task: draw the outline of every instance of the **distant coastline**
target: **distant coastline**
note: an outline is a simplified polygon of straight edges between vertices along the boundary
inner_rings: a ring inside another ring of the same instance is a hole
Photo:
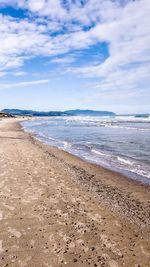
[[[102,116],[111,116],[109,117],[122,116],[126,117],[128,116],[132,116],[136,118],[148,118],[150,117],[150,113],[146,113],[128,114],[115,114],[117,113],[110,111],[96,110],[84,109],[86,110],[80,109],[71,110],[61,111],[39,111],[31,110],[17,109],[13,109],[7,108],[0,111],[0,115],[1,117],[20,116],[38,117],[42,117],[61,116]]]
[[[109,111],[105,111],[89,110],[88,109],[86,110],[77,109],[73,110],[59,111],[37,111],[31,110],[13,109],[3,109],[2,112],[5,113],[10,114],[16,116],[113,116],[117,115],[113,112]]]

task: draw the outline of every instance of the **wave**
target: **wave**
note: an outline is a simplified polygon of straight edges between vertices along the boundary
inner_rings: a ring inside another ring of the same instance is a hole
[[[108,155],[103,152],[101,152],[95,149],[91,149],[91,152],[95,153],[97,155],[104,157],[105,156],[106,157],[110,157],[110,155]]]
[[[64,117],[62,118],[66,121],[72,122],[70,121],[74,122],[72,121],[78,121],[82,123],[87,122],[137,122],[141,123],[146,122],[150,122],[150,116],[145,118],[145,117],[126,116],[107,117],[99,116],[101,117],[88,116],[82,117],[84,116],[73,116],[71,117]]]
[[[118,160],[119,161],[124,164],[131,165],[132,166],[134,164],[131,160],[122,158],[118,156],[117,158]]]
[[[27,128],[28,128],[28,124],[30,127],[37,127],[35,128],[42,127],[48,128],[51,127],[62,127],[60,126],[67,127],[98,127],[107,128],[122,129],[144,131],[150,131],[150,118],[135,118],[134,116],[126,117],[128,116],[108,117],[96,117],[88,116],[90,117],[77,116],[73,116],[71,117],[60,117],[39,119],[35,119],[29,122],[24,123]]]
[[[135,118],[134,116],[126,117],[108,117],[82,117],[78,116],[80,117],[71,117],[63,118],[64,122],[65,122],[66,126],[79,127],[79,126],[86,127],[97,127],[114,128],[119,128],[131,130],[139,130],[141,131],[150,130],[150,118]]]

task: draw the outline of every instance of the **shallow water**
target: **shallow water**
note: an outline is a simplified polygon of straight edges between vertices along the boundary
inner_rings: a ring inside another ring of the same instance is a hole
[[[25,130],[35,133],[38,139],[48,144],[58,147],[89,161],[103,166],[113,170],[118,171],[129,176],[130,177],[150,184],[150,118],[135,118],[132,116],[102,117],[81,117],[78,116],[74,117],[60,117],[42,118],[24,122],[22,124]]]

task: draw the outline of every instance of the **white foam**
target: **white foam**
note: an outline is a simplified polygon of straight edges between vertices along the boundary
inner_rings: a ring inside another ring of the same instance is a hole
[[[122,158],[118,156],[117,159],[122,163],[129,165],[133,165],[134,163],[127,159]]]
[[[91,151],[96,154],[101,156],[105,156],[103,155],[107,156],[109,156],[101,152],[94,149],[91,150]]]
[[[64,146],[64,149],[66,149],[70,148],[71,144],[69,142],[65,141],[62,142]]]
[[[150,172],[140,169],[136,169],[136,168],[132,170],[129,171],[131,171],[138,174],[138,175],[143,176],[149,179],[150,179]]]

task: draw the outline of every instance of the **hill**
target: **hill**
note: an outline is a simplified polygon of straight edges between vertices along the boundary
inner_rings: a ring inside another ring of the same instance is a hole
[[[67,113],[69,115],[85,116],[115,116],[115,113],[109,111],[105,111],[89,110],[85,110],[78,109],[74,110],[69,110],[64,112]]]
[[[65,112],[57,111],[50,111],[46,112],[42,111],[24,110],[16,109],[5,109],[1,111],[4,112],[8,112],[13,115],[22,116],[60,116],[67,115],[63,113]]]

